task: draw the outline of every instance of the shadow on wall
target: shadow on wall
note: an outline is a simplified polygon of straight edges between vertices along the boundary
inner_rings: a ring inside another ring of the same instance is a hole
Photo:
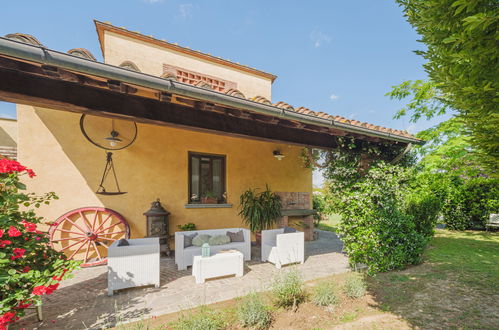
[[[113,196],[107,196],[95,194],[100,182],[106,161],[106,151],[91,144],[83,135],[80,130],[79,123],[80,115],[68,112],[40,109],[36,109],[35,113],[50,132],[58,145],[54,145],[54,154],[46,157],[59,162],[60,169],[65,168],[64,181],[54,183],[55,191],[62,201],[73,203],[72,208],[94,206],[96,200],[100,201],[101,206],[115,210],[126,218],[130,226],[132,237],[143,237],[146,233],[145,217],[141,214],[148,209],[151,201],[159,197],[167,209],[170,197],[177,193],[167,190],[171,178],[162,175],[161,165],[168,160],[162,154],[160,146],[160,141],[170,140],[165,131],[152,126],[140,130],[137,139],[133,145],[123,150],[113,151],[113,160],[121,190],[128,194]],[[56,202],[53,207],[66,207],[57,211],[59,215],[69,211],[70,207]],[[110,190],[115,190],[113,179],[110,175],[107,182]],[[111,125],[109,119],[103,118],[104,123]],[[81,186],[82,179],[86,182],[86,187]],[[153,143],[143,143],[146,141],[156,141]],[[78,195],[74,194],[73,191],[78,191]]]
[[[16,147],[17,145],[16,141],[14,141],[8,133],[1,127],[0,128],[0,147]]]

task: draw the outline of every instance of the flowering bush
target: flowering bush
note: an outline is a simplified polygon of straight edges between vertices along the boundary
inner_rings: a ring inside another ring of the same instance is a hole
[[[24,315],[24,308],[41,303],[41,296],[50,294],[58,288],[60,281],[68,277],[77,266],[77,262],[68,260],[64,254],[50,248],[48,235],[38,229],[38,224],[44,219],[36,216],[33,207],[37,208],[42,204],[49,204],[50,199],[58,199],[53,192],[42,196],[21,192],[27,188],[20,180],[20,175],[26,175],[31,178],[35,176],[34,172],[15,161],[7,159],[0,159],[0,301],[0,330],[5,329],[7,325],[16,321],[19,317]]]

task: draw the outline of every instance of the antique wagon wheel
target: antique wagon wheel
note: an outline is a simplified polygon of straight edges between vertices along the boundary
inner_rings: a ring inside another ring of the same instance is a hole
[[[63,252],[71,259],[84,261],[81,266],[85,267],[101,265],[106,263],[107,249],[114,241],[123,238],[129,238],[129,225],[122,215],[110,209],[99,207],[86,207],[73,210],[66,213],[57,219],[51,226],[49,230],[51,245],[55,250]]]

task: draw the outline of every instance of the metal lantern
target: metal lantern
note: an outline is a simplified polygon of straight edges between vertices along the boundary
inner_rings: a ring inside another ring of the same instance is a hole
[[[202,251],[201,251],[202,253],[202,257],[209,257],[210,255],[210,247],[208,243],[204,243],[203,245],[202,243],[202,249],[201,247]]]
[[[151,203],[151,208],[147,212],[143,213],[146,217],[147,221],[147,237],[159,237],[160,239],[161,252],[163,252],[169,256],[170,252],[168,245],[168,218],[170,213],[162,207],[159,198],[157,200]]]

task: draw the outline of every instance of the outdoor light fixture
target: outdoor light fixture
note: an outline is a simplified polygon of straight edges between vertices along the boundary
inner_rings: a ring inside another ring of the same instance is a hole
[[[103,138],[108,141],[109,141],[109,145],[112,147],[114,147],[122,141],[119,137],[118,139],[119,133],[113,129],[110,133],[110,136]]]
[[[112,120],[112,129],[110,133],[110,136],[103,138],[108,141],[110,146],[113,147],[117,146],[121,141],[122,143],[122,139],[118,138],[119,134],[114,128],[114,120]]]
[[[285,156],[278,150],[274,150],[273,152],[273,156],[279,160],[282,160]]]

